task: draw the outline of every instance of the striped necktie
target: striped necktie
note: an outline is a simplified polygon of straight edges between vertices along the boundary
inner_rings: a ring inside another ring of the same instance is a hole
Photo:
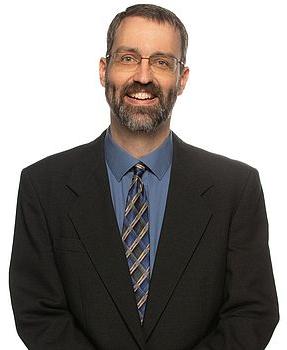
[[[142,176],[146,168],[143,163],[137,163],[133,168],[134,173],[128,193],[124,217],[122,235],[122,240],[124,245],[133,287],[141,323],[143,323],[145,308],[148,294],[150,274],[150,249],[149,228],[148,203],[144,189],[144,185],[142,181]]]

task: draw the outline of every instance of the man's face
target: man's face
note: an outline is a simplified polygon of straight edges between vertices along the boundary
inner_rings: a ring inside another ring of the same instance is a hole
[[[104,59],[100,60],[100,77],[101,83],[105,88],[106,98],[111,110],[112,117],[117,118],[121,125],[125,126],[131,131],[135,131],[148,133],[156,130],[162,123],[170,118],[171,114],[177,95],[181,94],[185,86],[188,76],[189,71],[186,66],[180,75],[180,66],[178,63],[175,72],[170,72],[166,71],[158,72],[153,71],[150,66],[148,60],[144,59],[131,71],[116,63],[111,59],[109,63]],[[161,24],[139,17],[128,17],[121,22],[116,34],[111,53],[119,52],[136,53],[143,57],[150,57],[158,52],[181,59],[181,47],[180,34],[169,23]]]

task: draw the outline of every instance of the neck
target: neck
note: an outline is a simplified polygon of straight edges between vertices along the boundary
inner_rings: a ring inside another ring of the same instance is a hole
[[[162,144],[168,135],[170,131],[169,124],[169,120],[161,124],[155,131],[148,133],[133,132],[125,127],[115,122],[112,118],[111,122],[110,129],[113,140],[135,158],[139,158],[144,156],[150,153]]]

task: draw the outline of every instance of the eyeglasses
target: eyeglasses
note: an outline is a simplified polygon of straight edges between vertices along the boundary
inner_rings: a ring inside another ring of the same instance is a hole
[[[113,63],[122,69],[126,71],[135,71],[140,64],[142,59],[149,59],[149,64],[153,72],[158,73],[175,73],[178,64],[184,65],[184,63],[175,57],[167,55],[156,54],[149,57],[143,57],[138,54],[133,53],[121,52],[117,52],[106,56],[107,59],[111,59]]]

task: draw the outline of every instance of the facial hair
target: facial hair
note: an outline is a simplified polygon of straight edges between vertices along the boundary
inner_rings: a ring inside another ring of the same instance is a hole
[[[109,81],[108,77],[106,77],[105,86],[105,91],[106,99],[110,107],[112,115],[119,120],[120,124],[134,132],[149,133],[153,132],[165,121],[170,118],[177,96],[177,88],[170,88],[165,98],[162,91],[162,90],[151,82],[147,84],[142,84],[138,82],[134,82],[119,89],[117,89],[115,85]],[[151,106],[136,106],[129,104],[124,101],[124,97],[128,94],[144,91],[150,93],[158,98],[158,104]]]

